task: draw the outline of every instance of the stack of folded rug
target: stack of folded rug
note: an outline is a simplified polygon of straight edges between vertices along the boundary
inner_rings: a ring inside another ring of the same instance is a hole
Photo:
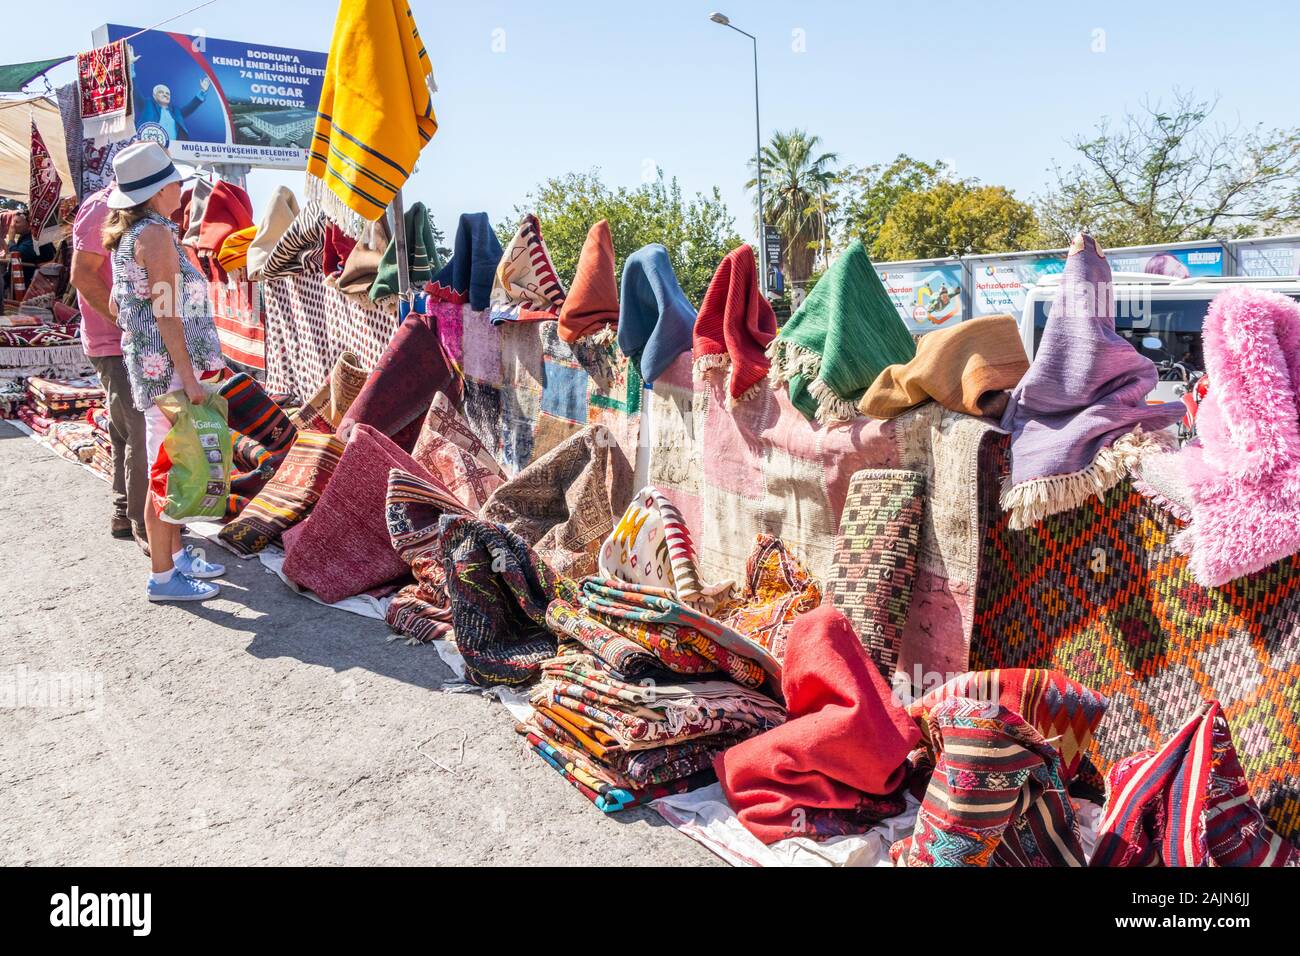
[[[96,381],[88,379],[61,380],[34,376],[27,380],[25,401],[16,409],[17,417],[22,421],[37,435],[47,436],[56,423],[72,421],[83,423],[88,410],[103,406],[104,392]]]
[[[578,582],[561,580],[546,611],[545,624],[560,641],[559,653],[540,664],[541,682],[530,697],[535,713],[519,728],[536,752],[606,813],[711,782],[713,760],[735,744],[783,722],[785,710],[778,701],[785,637],[796,617],[821,603],[821,590],[775,538],[760,536],[742,587],[704,584],[696,570],[691,537],[679,513],[657,488],[648,487],[639,491],[598,553],[598,572]]]
[[[534,712],[519,728],[533,749],[604,812],[612,812],[664,794],[681,792],[712,782],[712,760],[738,742],[782,723],[785,709],[764,694],[724,680],[632,682],[593,655],[570,644],[542,665],[542,680],[530,697]]]
[[[91,409],[87,416],[92,428],[92,438],[94,446],[89,464],[91,468],[107,480],[111,481],[113,476],[113,466],[112,443],[109,429],[110,423],[107,408]]]
[[[699,577],[691,534],[676,507],[657,489],[650,485],[638,492],[599,552],[597,573],[584,579],[569,596],[568,607],[548,614],[548,622],[557,633],[585,643],[596,634],[600,646],[587,646],[608,664],[626,675],[653,666],[680,674],[713,676],[720,673],[747,687],[779,687],[781,665],[769,649],[713,615],[721,609],[735,611],[733,582],[707,586]]]

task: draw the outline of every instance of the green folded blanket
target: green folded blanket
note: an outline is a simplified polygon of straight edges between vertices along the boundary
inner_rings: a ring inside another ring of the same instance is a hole
[[[792,404],[808,417],[824,424],[850,420],[858,415],[857,402],[885,367],[910,361],[916,353],[914,340],[901,320],[861,242],[856,241],[831,266],[769,347],[772,384],[787,383]]]

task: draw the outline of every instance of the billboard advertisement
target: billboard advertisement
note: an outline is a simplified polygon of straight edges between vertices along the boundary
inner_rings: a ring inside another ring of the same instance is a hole
[[[94,41],[98,46],[129,37],[135,122],[138,136],[162,143],[176,160],[195,164],[230,163],[287,169],[304,169],[327,58],[323,53],[151,30],[132,37],[138,29],[109,23],[95,31]]]
[[[971,261],[972,279],[972,315],[976,317],[1007,313],[1019,317],[1023,310],[1028,291],[1045,275],[1060,273],[1064,266],[1064,256],[1045,256],[981,260]]]
[[[1237,273],[1241,275],[1258,277],[1289,276],[1300,275],[1300,240],[1293,240],[1268,243],[1253,243],[1236,246]]]
[[[889,296],[903,321],[913,333],[922,333],[961,322],[963,318],[962,303],[962,267],[958,262],[931,265],[905,265],[879,269],[879,274]]]
[[[1181,278],[1208,276],[1221,276],[1225,274],[1225,257],[1222,245],[1214,244],[1202,247],[1162,250],[1157,248],[1129,249],[1118,248],[1105,251],[1114,272],[1146,273]]]

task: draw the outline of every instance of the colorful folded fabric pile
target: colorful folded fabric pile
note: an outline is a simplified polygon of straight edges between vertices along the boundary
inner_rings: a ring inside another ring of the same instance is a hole
[[[84,379],[60,380],[34,376],[27,380],[27,390],[30,403],[37,414],[51,419],[73,417],[82,418],[88,409],[103,406],[105,393],[96,380]]]
[[[722,673],[745,686],[779,688],[781,665],[769,649],[713,616],[721,607],[734,614],[738,610],[731,581],[712,586],[700,581],[691,534],[681,514],[660,491],[650,485],[637,493],[599,552],[597,574],[584,579],[574,596],[582,614],[604,629],[622,635],[658,659],[662,667],[675,673],[696,675]],[[580,628],[569,635],[580,640]]]
[[[681,792],[712,781],[712,760],[733,745],[782,723],[785,709],[765,695],[724,680],[630,682],[594,655],[569,644],[541,667],[541,681],[530,696],[534,713],[518,727],[533,749],[605,812],[623,809],[667,793]]]
[[[22,401],[14,410],[14,415],[36,434],[47,438],[57,425],[76,425],[78,428],[63,428],[59,431],[64,438],[76,445],[78,452],[72,453],[65,442],[54,449],[66,457],[81,461],[80,450],[88,450],[82,439],[93,441],[93,430],[87,422],[87,413],[103,406],[104,392],[95,379],[75,379],[63,380],[34,376],[27,379]],[[86,435],[81,435],[81,425],[85,427]]]

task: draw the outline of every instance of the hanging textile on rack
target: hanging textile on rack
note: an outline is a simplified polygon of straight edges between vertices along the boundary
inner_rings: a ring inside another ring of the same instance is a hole
[[[78,82],[84,136],[101,147],[133,136],[135,132],[129,49],[124,39],[77,55]]]
[[[343,0],[335,22],[307,166],[307,197],[320,202],[326,214],[350,235],[358,238],[365,223],[379,219],[413,171],[421,150],[438,129],[431,98],[436,89],[430,62],[406,0]]]
[[[37,247],[59,239],[60,225],[58,216],[59,198],[62,186],[61,179],[36,123],[32,119],[31,130],[30,179],[29,183],[28,214],[32,237]]]
[[[63,128],[66,158],[72,182],[70,182],[79,201],[86,195],[84,191],[83,174],[85,159],[85,143],[80,113],[79,90],[76,82],[70,82],[58,88],[56,92]]]

